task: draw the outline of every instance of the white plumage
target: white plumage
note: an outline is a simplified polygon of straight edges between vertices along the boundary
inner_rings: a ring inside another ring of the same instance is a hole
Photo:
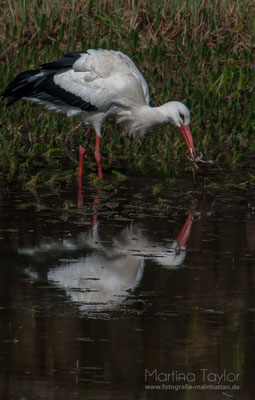
[[[101,137],[101,128],[104,121],[108,116],[114,117],[117,123],[121,124],[127,132],[135,137],[141,137],[155,125],[163,123],[170,123],[180,128],[181,132],[188,147],[192,160],[196,159],[194,144],[189,126],[190,118],[190,112],[184,104],[176,101],[169,102],[159,107],[151,107],[148,85],[141,73],[130,58],[119,51],[107,50],[91,50],[84,53],[69,53],[63,58],[43,65],[37,70],[26,71],[18,75],[6,88],[3,97],[10,97],[8,106],[21,98],[42,104],[48,109],[64,113],[69,116],[79,116],[85,124],[89,124],[95,129],[97,137],[96,158],[99,170],[101,166],[101,159],[99,151],[99,137]],[[82,161],[84,153],[80,153],[80,165],[82,170]],[[86,146],[91,136],[91,130],[87,138]]]

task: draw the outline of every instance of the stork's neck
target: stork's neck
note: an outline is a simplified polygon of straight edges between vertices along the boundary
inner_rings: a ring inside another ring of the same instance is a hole
[[[167,114],[164,109],[164,105],[157,107],[151,107],[147,105],[137,105],[130,109],[117,108],[117,113],[115,110],[114,114],[118,123],[120,123],[128,133],[135,137],[142,137],[152,128],[156,125],[169,122],[169,118]]]
[[[168,116],[164,111],[164,105],[157,107],[153,107],[146,105],[143,106],[135,109],[134,114],[134,116],[140,120],[146,126],[147,126],[149,130],[150,128],[156,125],[165,123],[169,122],[169,120]]]

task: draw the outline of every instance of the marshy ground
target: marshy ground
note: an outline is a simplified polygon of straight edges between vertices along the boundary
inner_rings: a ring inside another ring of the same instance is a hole
[[[55,0],[50,2],[46,1],[16,2],[4,1],[1,8],[0,32],[0,87],[4,88],[17,73],[27,69],[36,69],[39,65],[60,57],[69,52],[101,47],[121,50],[132,58],[141,70],[149,84],[153,106],[171,100],[179,100],[187,104],[192,114],[192,129],[197,150],[202,152],[207,160],[212,159],[217,166],[237,167],[255,152],[254,129],[255,117],[254,110],[255,102],[253,93],[255,84],[254,66],[255,8],[253,1],[199,1],[187,2],[182,0],[137,2],[131,1],[69,1]],[[8,109],[2,104],[0,116],[0,167],[9,174],[9,179],[17,175],[27,180],[33,176],[36,182],[48,180],[56,175],[68,180],[76,171],[75,164],[62,162],[66,159],[66,148],[75,150],[85,134],[85,129],[79,129],[68,135],[79,122],[50,113],[21,101]],[[176,166],[186,162],[186,148],[179,134],[170,126],[155,129],[147,138],[143,146],[124,136],[119,128],[109,123],[104,128],[105,136],[102,149],[105,168],[132,170],[146,174],[148,165],[159,175],[168,175],[170,162]]]

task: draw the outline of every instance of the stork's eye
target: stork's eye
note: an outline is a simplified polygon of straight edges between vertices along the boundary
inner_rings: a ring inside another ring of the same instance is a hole
[[[183,122],[184,122],[184,116],[181,112],[179,115]]]

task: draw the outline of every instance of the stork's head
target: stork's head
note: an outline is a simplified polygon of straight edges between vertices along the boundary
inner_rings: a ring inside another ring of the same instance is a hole
[[[164,108],[164,113],[167,117],[167,121],[168,121],[175,126],[179,128],[187,146],[191,157],[195,164],[196,168],[198,168],[195,162],[196,158],[197,158],[191,130],[189,125],[190,121],[190,111],[183,103],[176,101],[166,103],[161,107]]]

